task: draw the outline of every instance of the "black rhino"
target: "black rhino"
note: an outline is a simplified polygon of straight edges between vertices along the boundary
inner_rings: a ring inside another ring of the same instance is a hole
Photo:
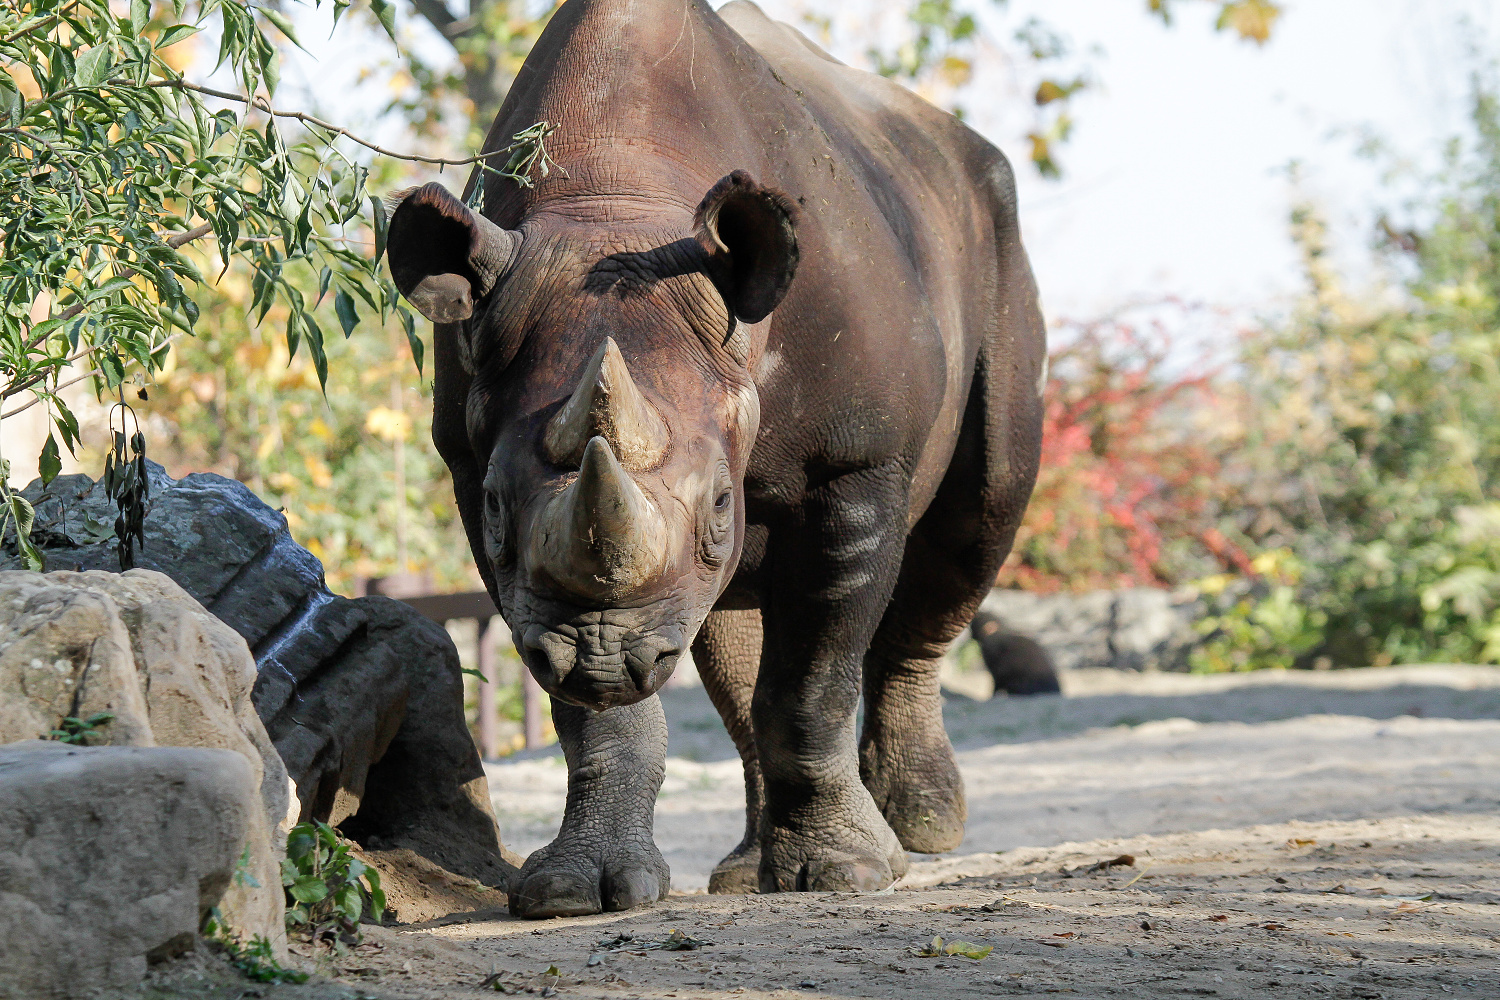
[[[746,836],[713,873],[712,892],[881,889],[905,872],[907,851],[942,852],[959,844],[966,812],[962,784],[941,722],[937,658],[969,621],[1007,553],[1033,487],[1039,456],[1046,344],[1036,291],[1020,235],[1012,172],[1003,154],[958,121],[891,82],[844,66],[746,1],[714,11],[702,0],[571,0],[556,12],[518,77],[486,141],[491,151],[537,121],[557,124],[548,148],[561,168],[534,186],[486,182],[479,212],[436,183],[408,192],[390,220],[389,267],[402,293],[436,324],[434,441],[449,466],[475,560],[531,671],[548,692],[571,776],[565,818],[556,841],[531,855],[510,889],[512,911],[529,918],[624,909],[665,896],[670,874],[652,839],[653,802],[663,777],[666,731],[657,691],[688,648],[745,761]],[[859,693],[867,706],[862,734],[854,731]]]

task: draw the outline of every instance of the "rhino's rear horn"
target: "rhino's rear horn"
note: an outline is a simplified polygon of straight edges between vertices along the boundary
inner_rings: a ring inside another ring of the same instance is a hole
[[[638,590],[658,575],[667,561],[667,525],[661,511],[622,467],[605,439],[597,435],[587,443],[577,478],[549,504],[532,534],[532,563],[566,591],[589,600],[616,601]]]
[[[661,416],[635,384],[617,345],[612,338],[607,338],[585,368],[575,392],[546,425],[543,437],[544,454],[551,463],[564,467],[578,467],[591,440],[598,436],[607,441],[613,454],[626,469],[641,471],[657,465],[665,455],[669,441],[669,432]]]

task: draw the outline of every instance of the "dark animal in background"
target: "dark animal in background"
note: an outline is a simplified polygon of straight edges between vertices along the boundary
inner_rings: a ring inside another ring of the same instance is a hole
[[[670,875],[652,839],[653,805],[664,774],[666,728],[657,691],[688,647],[745,763],[746,836],[712,874],[711,892],[880,890],[906,870],[906,851],[949,851],[961,842],[966,811],[961,779],[942,722],[937,664],[986,595],[1024,513],[1039,463],[1045,331],[1018,225],[1013,176],[1003,154],[962,124],[894,83],[844,66],[748,2],[715,11],[701,0],[570,0],[554,14],[517,78],[484,146],[495,151],[539,121],[556,125],[548,148],[560,168],[530,188],[490,177],[460,200],[435,183],[410,192],[391,216],[390,271],[403,294],[435,323],[434,441],[452,472],[456,497],[479,569],[532,673],[549,693],[571,780],[558,838],[531,855],[509,889],[511,910],[528,918],[618,910],[665,897]],[[854,726],[861,690],[867,706],[862,734]]]
[[[980,611],[971,622],[971,634],[979,646],[985,666],[993,678],[996,692],[1003,691],[1013,696],[1057,693],[1061,690],[1055,666],[1048,652],[1032,638],[1009,630],[998,617],[988,611]]]

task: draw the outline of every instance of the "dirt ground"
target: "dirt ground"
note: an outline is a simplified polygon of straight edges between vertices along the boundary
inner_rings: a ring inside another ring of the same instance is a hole
[[[954,695],[945,713],[967,783],[971,818],[967,842],[955,856],[915,860],[910,876],[888,893],[713,897],[701,894],[709,868],[738,838],[742,802],[733,750],[705,714],[701,690],[668,691],[672,759],[657,816],[657,839],[674,870],[674,896],[656,907],[621,914],[523,923],[491,909],[410,926],[369,928],[365,944],[343,960],[310,963],[327,978],[301,986],[249,985],[202,958],[164,974],[148,997],[323,999],[366,997],[441,1000],[501,993],[582,998],[913,998],[1069,994],[1082,997],[1248,997],[1420,998],[1454,995],[1500,999],[1500,669],[1408,666],[1386,670],[1215,678],[1078,674],[1067,678],[1064,697],[978,701]],[[560,817],[566,771],[545,755],[491,767],[490,781],[508,845],[525,852],[549,840]],[[934,936],[993,949],[982,959],[930,954]],[[705,944],[688,952],[656,949],[675,930]]]

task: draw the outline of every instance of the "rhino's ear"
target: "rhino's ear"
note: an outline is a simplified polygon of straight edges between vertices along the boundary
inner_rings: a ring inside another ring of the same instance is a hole
[[[392,277],[398,289],[418,311],[435,323],[452,323],[471,317],[474,302],[488,293],[511,262],[521,239],[521,234],[504,229],[475,212],[435,181],[397,196],[399,202],[391,215],[387,241],[387,254]]]
[[[796,231],[797,208],[785,194],[759,186],[745,171],[736,171],[715,184],[699,204],[694,220],[698,240],[709,255],[709,270],[736,318],[749,324],[761,321],[781,302],[795,274],[799,256]]]

